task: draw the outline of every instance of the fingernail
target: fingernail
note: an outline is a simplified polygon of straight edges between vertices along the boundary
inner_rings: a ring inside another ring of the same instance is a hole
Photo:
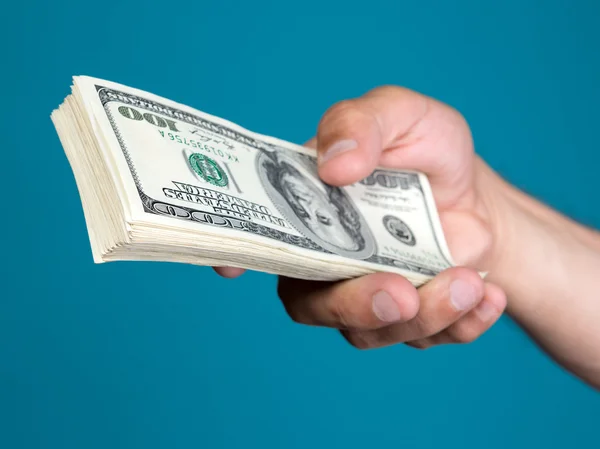
[[[395,322],[400,320],[401,316],[399,307],[395,300],[385,291],[379,291],[373,295],[372,302],[372,308],[374,313],[381,321],[388,322]]]
[[[498,312],[496,308],[491,304],[487,301],[484,300],[475,310],[475,312],[481,321],[486,322],[493,318]]]
[[[470,309],[478,300],[475,287],[469,283],[461,279],[457,279],[450,284],[450,299],[453,307],[459,311]]]
[[[330,160],[334,157],[340,154],[357,148],[358,145],[356,141],[351,139],[347,139],[338,141],[332,145],[321,155],[319,163],[322,164]]]

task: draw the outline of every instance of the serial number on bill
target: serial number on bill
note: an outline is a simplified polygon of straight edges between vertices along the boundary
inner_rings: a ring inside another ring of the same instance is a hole
[[[186,137],[178,134],[162,131],[164,130],[159,130],[159,134],[164,138],[177,143],[201,150],[201,151],[215,155],[232,162],[239,162],[238,158],[235,154],[230,151],[224,150],[207,144],[194,139],[189,139]]]

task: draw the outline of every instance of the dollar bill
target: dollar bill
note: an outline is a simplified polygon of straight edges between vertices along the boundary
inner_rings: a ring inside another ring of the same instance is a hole
[[[378,168],[366,178],[346,187],[336,187],[323,183],[318,175],[315,151],[297,144],[252,132],[226,120],[156,95],[109,81],[88,77],[74,77],[71,94],[51,116],[76,178],[84,209],[94,259],[97,263],[119,260],[158,260],[207,265],[229,265],[307,279],[335,280],[380,271],[398,272],[418,286],[453,264],[441,227],[427,178],[423,173]]]

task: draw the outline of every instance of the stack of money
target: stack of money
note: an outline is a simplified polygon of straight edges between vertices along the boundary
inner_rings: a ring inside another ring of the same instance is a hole
[[[83,208],[93,259],[96,263],[125,260],[178,262],[207,266],[232,266],[296,278],[332,281],[383,271],[401,274],[418,287],[441,271],[454,265],[443,234],[428,181],[423,173],[378,168],[367,178],[346,187],[333,187],[322,182],[317,173],[316,154],[313,149],[249,131],[233,123],[156,95],[109,81],[82,76],[74,77],[71,92],[51,117],[74,175]]]

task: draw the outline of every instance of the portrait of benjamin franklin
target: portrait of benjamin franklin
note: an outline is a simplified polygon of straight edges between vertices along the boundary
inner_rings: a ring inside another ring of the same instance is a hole
[[[364,258],[367,253],[372,253],[373,246],[368,229],[361,216],[340,188],[329,186],[321,182],[316,174],[312,175],[306,160],[295,160],[291,157],[275,156],[271,153],[271,157],[263,157],[258,165],[263,184],[284,216],[299,232],[335,254],[356,258]]]

